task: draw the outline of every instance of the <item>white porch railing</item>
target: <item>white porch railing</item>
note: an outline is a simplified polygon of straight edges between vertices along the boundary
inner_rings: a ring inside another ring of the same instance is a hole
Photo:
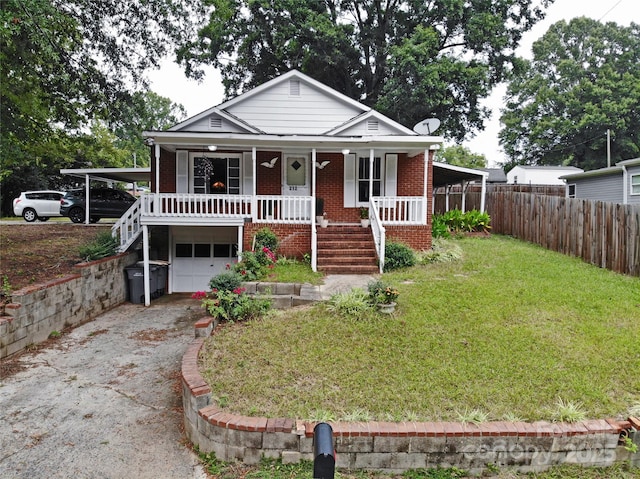
[[[372,200],[374,206],[373,209],[379,213],[380,221],[386,225],[422,225],[426,224],[426,198],[422,197],[408,196],[400,197],[373,197]]]
[[[380,198],[371,198],[369,205],[369,217],[377,255],[378,256],[379,272],[383,274],[385,258],[385,251],[386,231],[381,222],[378,207],[375,200]]]
[[[140,223],[141,203],[139,198],[112,227],[112,236],[118,240],[118,251],[122,252],[127,250],[129,246],[134,243],[140,233],[141,227]]]
[[[252,217],[254,222],[276,223],[297,224],[308,224],[312,222],[312,197],[304,196],[285,196],[257,195],[255,198],[257,207],[255,213]]]
[[[212,219],[250,219],[255,222],[298,224],[307,224],[311,222],[311,212],[312,198],[307,196],[243,195],[187,194],[162,193],[160,194],[149,194],[141,196],[141,213],[144,218],[161,218],[169,220],[173,218]]]

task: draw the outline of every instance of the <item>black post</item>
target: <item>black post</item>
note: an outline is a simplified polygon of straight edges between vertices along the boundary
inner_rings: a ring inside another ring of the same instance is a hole
[[[330,425],[326,423],[318,423],[314,429],[314,466],[313,479],[334,479],[335,469],[335,451],[333,446],[332,429]]]

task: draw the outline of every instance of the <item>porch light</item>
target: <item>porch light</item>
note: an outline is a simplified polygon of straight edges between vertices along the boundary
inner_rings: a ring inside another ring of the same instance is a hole
[[[346,156],[347,155],[351,152],[350,151],[349,149],[342,149],[342,154]]]
[[[217,146],[215,145],[209,145],[208,148],[209,151],[215,151],[217,150]]]

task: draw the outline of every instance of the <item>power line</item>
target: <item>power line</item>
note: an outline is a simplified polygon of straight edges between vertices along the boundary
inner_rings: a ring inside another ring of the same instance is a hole
[[[618,0],[618,2],[614,5],[601,16],[598,20],[599,23],[604,17],[605,17],[622,2],[622,0]]]

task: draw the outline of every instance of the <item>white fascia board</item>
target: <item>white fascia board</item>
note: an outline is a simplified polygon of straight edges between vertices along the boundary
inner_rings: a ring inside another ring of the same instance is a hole
[[[624,160],[616,163],[616,166],[626,166],[624,167],[635,166],[640,165],[640,158],[636,158],[634,159]]]
[[[369,147],[386,148],[420,149],[428,148],[433,145],[439,145],[444,142],[444,138],[440,136],[422,136],[418,135],[408,136],[380,136],[344,137],[301,135],[281,135],[221,133],[183,132],[159,131],[161,132],[145,131],[143,137],[153,139],[157,145],[192,146],[204,146],[214,144],[219,147],[242,147],[275,148],[298,147],[339,149],[346,148],[352,149]]]
[[[392,128],[406,135],[417,136],[417,135],[414,131],[409,129],[397,122],[374,110],[371,110],[355,117],[339,126],[332,129],[325,133],[328,135],[337,135],[341,132],[359,123],[363,122],[372,117],[377,119]]]
[[[433,166],[458,172],[480,176],[488,177],[489,173],[484,171],[475,169],[469,168],[437,162],[433,162]]]
[[[623,169],[622,166],[612,166],[614,167],[605,168],[594,170],[578,173],[565,175],[559,177],[559,179],[569,180],[573,180],[594,177],[604,176],[622,173]]]
[[[182,131],[190,125],[198,122],[205,118],[216,115],[221,117],[238,127],[251,133],[261,133],[261,131],[225,111],[218,107],[213,107],[205,111],[182,122],[175,125],[166,131]]]

